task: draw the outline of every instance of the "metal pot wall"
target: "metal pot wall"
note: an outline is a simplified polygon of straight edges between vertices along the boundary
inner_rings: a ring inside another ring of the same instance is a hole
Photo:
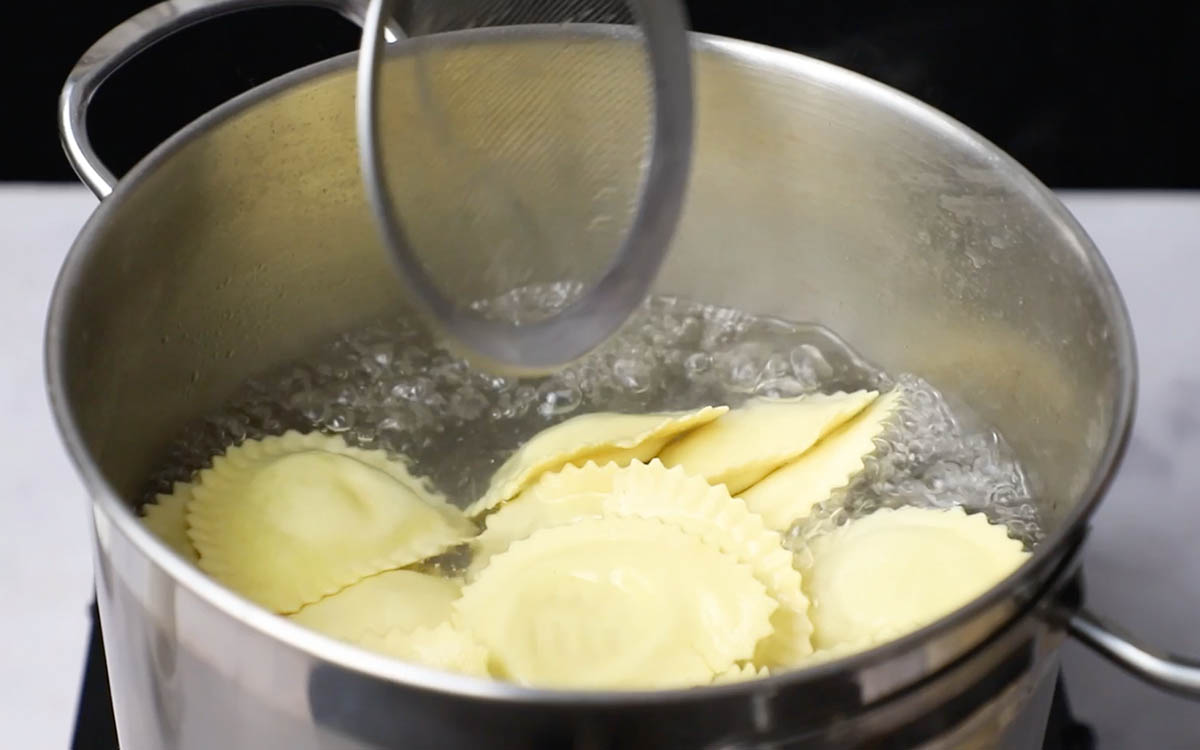
[[[698,747],[1029,747],[1041,740],[1060,641],[1068,631],[1132,670],[1194,695],[1200,688],[1197,669],[1130,645],[1080,610],[1071,585],[1088,518],[1117,466],[1132,421],[1136,361],[1129,322],[1113,280],[1094,246],[1053,195],[1013,161],[960,125],[895,91],[818,61],[742,42],[696,34],[697,149],[685,214],[655,292],[829,325],[884,369],[917,373],[1003,431],[1032,476],[1048,536],[1022,569],[970,605],[907,637],[851,658],[751,683],[649,694],[546,692],[405,665],[329,639],[250,604],[178,558],[139,524],[133,504],[146,477],[182,425],[219,405],[238,383],[369,317],[407,313],[400,284],[376,238],[359,176],[353,114],[354,56],[341,57],[286,75],[210,112],[161,145],[118,183],[95,158],[83,128],[88,100],[108,73],[139,50],[191,23],[258,2],[170,0],[143,12],[103,38],[85,55],[63,91],[63,141],[82,178],[104,199],[71,250],[54,295],[48,325],[48,386],[64,439],[92,494],[99,598],[119,731],[123,748]],[[478,108],[505,106],[497,75],[556,75],[546,57],[566,39],[586,43],[580,71],[620,69],[640,48],[612,31],[529,28],[438,34],[397,47],[386,64],[393,101],[403,101],[412,44],[437,52],[425,59],[462,73],[488,66],[488,83],[462,98]],[[540,199],[567,212],[593,191],[547,192]],[[563,107],[587,107],[571,85],[557,85]],[[411,129],[385,145],[399,154],[414,141]],[[566,243],[551,269],[569,267],[575,246]],[[454,275],[469,292],[473,266],[461,264]]]

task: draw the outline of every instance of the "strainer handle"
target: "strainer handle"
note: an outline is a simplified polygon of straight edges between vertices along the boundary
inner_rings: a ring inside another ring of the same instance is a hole
[[[59,99],[59,121],[60,135],[67,158],[82,181],[101,200],[113,191],[117,179],[95,153],[87,129],[87,112],[94,94],[109,76],[127,62],[158,42],[184,29],[214,18],[246,10],[288,6],[309,6],[329,9],[362,26],[365,0],[164,0],[134,15],[105,34],[86,51],[68,75]],[[389,23],[386,28],[389,40],[404,36],[397,25]]]
[[[488,319],[451,301],[443,294],[413,251],[392,200],[380,147],[380,73],[384,42],[384,21],[392,19],[394,0],[370,0],[360,51],[356,103],[360,158],[367,195],[384,241],[411,294],[449,338],[448,344],[484,368],[507,374],[532,375],[548,373],[587,354],[614,334],[646,297],[661,266],[680,216],[690,168],[693,137],[693,111],[690,51],[684,11],[677,0],[628,0],[644,31],[655,98],[652,143],[634,220],[612,263],[596,284],[579,299],[552,317],[520,324]]]
[[[1170,692],[1200,701],[1200,661],[1170,654],[1141,643],[1121,628],[1108,622],[1083,608],[1070,615],[1066,622],[1067,631],[1077,640],[1122,669],[1144,681]]]

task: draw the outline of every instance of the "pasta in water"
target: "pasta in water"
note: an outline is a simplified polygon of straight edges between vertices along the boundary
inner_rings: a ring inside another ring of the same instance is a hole
[[[602,466],[589,462],[580,468],[569,464],[560,471],[542,476],[537,482],[487,518],[485,531],[472,542],[473,557],[469,576],[486,565],[492,554],[505,551],[512,542],[528,537],[540,528],[570,523],[587,518],[598,517],[604,514],[604,499],[611,494],[614,478],[622,470],[614,462]]]
[[[887,421],[894,415],[900,403],[900,391],[894,390],[881,396],[856,416],[827,435],[793,461],[776,470],[744,491],[740,495],[754,512],[760,514],[770,528],[784,532],[798,520],[807,517],[812,507],[828,498],[835,489],[845,486],[853,476],[864,469],[863,459],[875,450],[874,440],[883,430]]]
[[[421,627],[435,627],[449,617],[451,603],[459,597],[460,586],[452,579],[406,570],[391,570],[365,578],[339,592],[302,608],[289,616],[291,620],[339,639],[358,644],[371,635],[384,636],[396,630],[409,632]]]
[[[697,429],[666,447],[659,456],[666,467],[681,466],[688,472],[703,477],[712,484],[725,484],[731,494],[738,494],[780,466],[802,454],[821,438],[863,410],[878,394],[873,391],[858,391],[853,393],[817,394],[788,399],[756,400]]]
[[[757,667],[749,663],[737,665],[714,676],[711,684],[726,684],[746,681],[769,676],[770,672],[766,667]]]
[[[234,590],[300,625],[396,659],[447,671],[549,688],[650,690],[736,683],[848,656],[932,622],[983,592],[1027,559],[1023,546],[977,513],[910,508],[880,510],[810,540],[800,557],[785,545],[784,532],[862,470],[877,438],[902,405],[900,391],[827,394],[660,414],[593,414],[577,417],[535,435],[497,470],[486,492],[469,507],[482,529],[384,452],[353,448],[339,437],[291,432],[230,448],[189,484],[179,484],[143,509],[145,525],[171,548]]]
[[[605,499],[604,508],[610,515],[655,518],[680,528],[750,567],[755,577],[779,605],[771,619],[773,633],[760,642],[755,652],[755,662],[766,666],[781,667],[793,664],[811,652],[812,626],[808,615],[809,603],[802,592],[800,574],[793,566],[791,554],[784,549],[779,534],[765,527],[761,518],[749,511],[743,501],[731,497],[723,485],[712,486],[699,477],[688,475],[679,468],[668,469],[656,460],[648,464],[633,464],[615,475],[612,493]]]
[[[622,466],[633,460],[648,460],[656,455],[671,438],[717,419],[729,408],[722,406],[690,411],[650,414],[591,413],[572,418],[539,433],[526,443],[497,470],[486,493],[467,509],[467,515],[475,517],[514,497],[544,473],[558,470],[569,464],[581,464],[590,460],[598,464],[615,463]]]
[[[657,459],[648,464],[634,462],[623,468],[610,464],[603,466],[566,467],[560,472],[549,474],[491,516],[486,531],[475,541],[475,555],[468,577],[474,577],[493,555],[504,550],[513,542],[528,537],[538,529],[602,516],[654,518],[678,527],[750,566],[755,576],[780,605],[771,618],[773,633],[756,647],[755,661],[772,666],[785,666],[798,661],[811,651],[808,603],[801,589],[800,575],[792,565],[791,554],[783,548],[782,539],[721,486],[714,487],[698,477],[688,475],[680,469],[667,469]]]
[[[362,640],[364,646],[402,660],[440,669],[478,677],[489,677],[487,650],[461,628],[454,625],[452,621],[446,621],[434,626],[423,626],[410,631],[402,628],[397,628],[382,636],[372,634]]]
[[[815,647],[822,650],[847,645],[860,649],[900,636],[940,618],[979,595],[1015,570],[1029,556],[1019,541],[1010,538],[1005,527],[990,524],[982,514],[968,514],[961,508],[945,510],[906,507],[894,510],[883,509],[853,521],[809,542],[812,559],[803,581],[810,598]]]
[[[799,667],[811,667],[861,652],[878,645],[888,639],[883,637],[883,633],[877,633],[875,637],[854,642],[840,642],[832,646],[817,649],[795,665]],[[897,632],[895,637],[901,636],[904,632]]]
[[[339,438],[291,433],[281,437],[248,442],[213,460],[213,468],[200,472],[188,510],[189,535],[200,556],[199,567],[246,597],[279,613],[291,613],[372,574],[414,563],[460,543],[470,535],[471,526],[457,509],[420,487],[403,466],[387,459],[384,453],[350,448]]]
[[[675,527],[655,520],[601,518],[538,531],[495,557],[454,605],[465,626],[476,635],[490,654],[490,664],[496,675],[524,684],[560,687],[646,689],[705,684],[740,661],[751,659],[757,642],[772,631],[768,619],[777,606],[747,566]]]
[[[147,504],[142,510],[144,524],[160,539],[182,557],[193,563],[198,562],[198,555],[187,534],[186,508],[192,497],[190,485],[176,482],[170,495],[158,495],[154,503]]]

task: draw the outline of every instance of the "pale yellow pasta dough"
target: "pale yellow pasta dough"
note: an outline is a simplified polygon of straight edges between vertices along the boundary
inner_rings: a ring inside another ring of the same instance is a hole
[[[634,463],[616,472],[612,478],[613,491],[603,500],[606,515],[655,518],[676,526],[745,564],[779,606],[771,618],[773,633],[759,642],[754,657],[756,664],[772,667],[789,666],[811,652],[812,625],[808,615],[809,603],[802,590],[801,574],[794,568],[792,553],[785,549],[778,533],[765,527],[762,519],[748,509],[742,500],[731,497],[723,485],[711,486],[701,477],[688,474],[678,467],[669,470],[657,459],[648,464]]]
[[[338,437],[292,434],[247,442],[214,459],[212,468],[201,472],[192,490],[194,496],[188,511],[189,536],[200,555],[200,567],[239,593],[279,614],[291,613],[368,576],[416,562],[467,540],[474,529],[457,509],[424,488],[400,463],[389,460],[383,452],[350,448]]]
[[[845,642],[817,650],[805,657],[794,666],[800,668],[805,668],[814,666],[850,656],[904,635],[906,631],[897,630],[890,634],[886,628],[868,638],[855,642]]]
[[[363,638],[361,642],[363,646],[401,660],[443,670],[481,677],[489,677],[487,649],[451,621],[446,621],[434,626],[424,626],[411,630],[396,628],[383,636],[373,635]]]
[[[939,510],[907,507],[894,510],[882,509],[808,542],[812,553],[811,568],[805,572],[805,586],[812,604],[811,615],[814,626],[814,645],[821,650],[845,644],[871,644],[897,637],[934,621],[972,600],[1015,570],[1029,556],[1019,541],[1009,538],[1005,526],[989,524],[982,514],[968,514],[962,509]]]
[[[874,391],[858,391],[853,393],[815,394],[789,399],[766,400],[758,399],[694,430],[666,447],[658,457],[668,466],[681,466],[689,473],[701,476],[713,484],[725,484],[731,494],[738,494],[772,471],[805,452],[821,438],[863,410],[878,394]]]
[[[579,494],[608,494],[612,492],[615,477],[623,470],[623,466],[613,463],[599,463],[591,460],[581,465],[570,464],[557,471],[544,474],[537,481],[522,492],[511,503],[530,501],[543,502],[565,496]],[[493,518],[500,515],[501,510],[489,517],[489,525]]]
[[[467,508],[467,515],[474,517],[491,509],[515,496],[544,473],[556,471],[569,464],[580,465],[590,460],[598,464],[612,462],[623,466],[631,461],[648,459],[660,450],[671,438],[717,419],[729,409],[723,406],[710,407],[699,410],[650,414],[593,413],[574,417],[539,433],[517,450],[496,472],[483,496]]]
[[[763,517],[769,527],[783,533],[797,520],[808,516],[813,506],[827,499],[835,489],[845,486],[853,476],[864,469],[863,459],[875,450],[874,440],[883,430],[887,421],[895,412],[900,403],[900,391],[894,390],[881,396],[856,416],[827,435],[793,461],[776,470],[739,494],[751,509]]]
[[[604,498],[612,491],[613,479],[622,469],[612,462],[602,466],[589,462],[580,468],[570,464],[559,471],[542,475],[539,480],[487,517],[485,531],[472,542],[473,559],[468,574],[469,579],[486,565],[491,556],[505,550],[513,542],[527,537],[539,529],[603,515]]]
[[[368,634],[386,635],[394,630],[412,631],[419,627],[435,626],[449,618],[451,603],[459,597],[460,587],[454,580],[407,570],[391,570],[368,577],[330,596],[304,607],[288,617],[296,622],[336,638],[358,644]]]
[[[494,558],[454,605],[465,627],[488,649],[492,674],[523,684],[551,687],[648,689],[708,684],[716,675],[751,657],[758,641],[771,632],[769,618],[777,606],[747,566],[673,526],[655,520],[601,518],[540,530]]]
[[[143,522],[148,529],[178,554],[193,563],[197,563],[198,555],[187,535],[186,510],[192,496],[190,485],[176,482],[171,495],[159,494],[154,502],[143,507]]]
[[[711,684],[726,684],[740,682],[767,677],[771,674],[766,667],[756,667],[754,664],[749,663],[738,666],[736,665],[725,671],[714,676]]]

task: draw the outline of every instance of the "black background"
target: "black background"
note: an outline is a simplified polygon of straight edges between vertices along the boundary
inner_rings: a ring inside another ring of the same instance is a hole
[[[1200,187],[1200,59],[1200,6],[1193,2],[1026,2],[1022,0],[945,3],[850,0],[688,0],[694,29],[762,42],[804,53],[856,70],[914,95],[977,129],[1055,187]],[[295,67],[357,47],[357,28],[325,11],[293,8],[249,12],[190,30],[151,50],[112,78],[92,108],[92,135],[103,157],[119,173],[176,128],[237,92]],[[56,132],[55,101],[63,79],[81,53],[108,29],[152,2],[148,0],[100,0],[60,2],[33,1],[0,8],[0,54],[5,86],[0,101],[0,180],[68,180],[74,178],[61,153]]]

